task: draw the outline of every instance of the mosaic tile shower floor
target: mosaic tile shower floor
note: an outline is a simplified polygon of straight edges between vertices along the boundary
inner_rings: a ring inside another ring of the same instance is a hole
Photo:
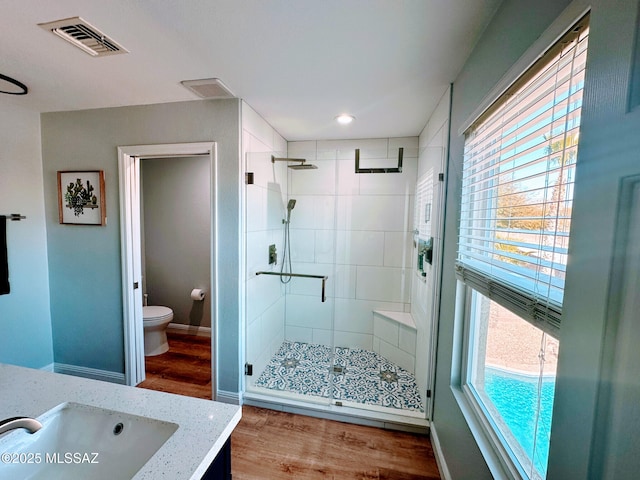
[[[285,341],[266,367],[254,385],[259,387],[327,398],[331,396],[336,400],[341,400],[419,412],[424,412],[419,391],[413,374],[374,352],[366,350],[336,347],[332,358],[332,348],[324,345]],[[333,392],[330,382],[333,376]]]

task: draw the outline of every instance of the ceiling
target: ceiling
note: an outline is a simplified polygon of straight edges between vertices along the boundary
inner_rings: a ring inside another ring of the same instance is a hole
[[[179,83],[184,80],[219,77],[237,97],[242,98],[288,140],[393,137],[418,135],[450,82],[454,80],[501,0],[95,0],[3,0],[0,21],[0,74],[11,76],[30,87],[28,96],[0,95],[0,105],[11,104],[43,112],[195,100],[199,98]],[[36,25],[78,15],[125,47],[130,54],[94,58]],[[356,116],[356,121],[346,127],[338,125],[333,118],[344,111]]]

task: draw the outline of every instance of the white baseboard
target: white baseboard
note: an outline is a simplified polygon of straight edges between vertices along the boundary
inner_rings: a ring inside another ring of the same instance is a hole
[[[57,373],[66,374],[86,378],[104,381],[112,383],[125,384],[125,375],[122,373],[113,372],[85,367],[59,363],[55,362],[54,365],[53,371]]]
[[[54,363],[51,363],[49,364],[39,368],[39,370],[51,372],[54,372]]]
[[[209,327],[195,326],[176,323],[171,323],[167,326],[167,330],[174,333],[194,335],[204,337],[211,337],[211,328]]]
[[[440,472],[440,475],[443,480],[452,480],[452,478],[442,451],[437,432],[435,423],[431,423],[430,432],[430,437],[433,450],[437,465]]]
[[[236,405],[240,405],[240,397],[239,393],[220,390],[218,390],[217,395],[215,400],[221,402]]]

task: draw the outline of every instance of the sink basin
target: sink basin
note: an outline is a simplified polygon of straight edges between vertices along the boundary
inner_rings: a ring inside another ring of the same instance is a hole
[[[21,429],[0,436],[0,453],[4,454],[0,463],[0,478],[61,480],[80,479],[108,480],[132,478],[178,428],[177,424],[76,403],[66,402],[55,407],[37,418],[44,426],[33,435]],[[6,457],[8,452],[13,457]]]

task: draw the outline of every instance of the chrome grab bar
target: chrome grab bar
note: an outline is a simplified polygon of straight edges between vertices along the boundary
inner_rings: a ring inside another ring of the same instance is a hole
[[[279,272],[265,271],[260,271],[255,273],[260,276],[261,274],[270,275],[289,277],[308,278],[313,278],[322,279],[322,293],[321,291],[322,298],[322,302],[326,302],[326,296],[325,292],[326,282],[329,276],[323,275],[302,274],[292,273]]]

